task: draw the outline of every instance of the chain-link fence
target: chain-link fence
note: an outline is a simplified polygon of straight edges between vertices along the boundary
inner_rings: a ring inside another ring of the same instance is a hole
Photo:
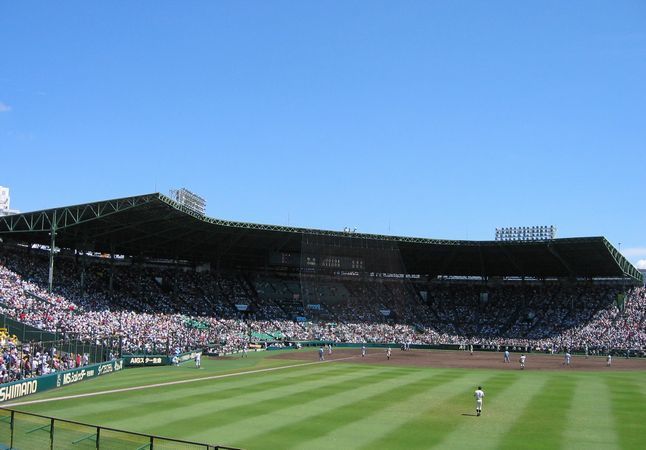
[[[15,335],[21,342],[34,341],[51,341],[63,339],[62,333],[48,332],[28,325],[11,318],[4,314],[0,314],[0,328],[6,328],[10,335]]]
[[[121,344],[119,337],[113,336],[89,341],[71,333],[52,333],[37,329],[12,319],[4,314],[0,314],[0,329],[5,329],[10,336],[16,336],[19,342],[18,347],[19,352],[25,346],[29,346],[32,354],[47,352],[53,348],[57,349],[59,355],[63,354],[74,355],[88,355],[88,363],[95,363],[107,361],[120,354]]]
[[[135,433],[48,417],[35,414],[0,408],[0,448],[17,449],[48,449],[53,450],[74,448],[80,450],[87,449],[97,450],[101,449],[120,450],[132,449],[147,450],[240,450],[233,447],[222,446],[192,442],[144,434]]]

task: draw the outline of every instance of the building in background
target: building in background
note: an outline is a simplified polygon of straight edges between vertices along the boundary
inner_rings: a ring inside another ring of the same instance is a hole
[[[3,216],[20,213],[18,210],[12,210],[10,207],[10,197],[9,188],[7,187],[0,186],[0,216]]]

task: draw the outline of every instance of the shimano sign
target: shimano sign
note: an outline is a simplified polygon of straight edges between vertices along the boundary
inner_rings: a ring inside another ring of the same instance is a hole
[[[38,384],[37,380],[31,380],[29,381],[24,381],[18,382],[4,386],[0,387],[0,402],[2,402],[22,397],[28,395],[36,393],[38,390]]]
[[[102,375],[118,371],[123,369],[124,365],[122,358],[104,363],[90,365],[75,369],[42,376],[27,380],[18,381],[0,385],[0,403],[12,400],[36,393],[64,386]]]

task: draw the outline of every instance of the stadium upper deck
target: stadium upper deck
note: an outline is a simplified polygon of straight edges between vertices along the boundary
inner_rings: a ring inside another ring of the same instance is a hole
[[[0,238],[5,242],[50,245],[54,237],[56,247],[138,257],[215,263],[217,267],[256,270],[271,268],[297,269],[306,267],[332,271],[392,272],[439,276],[515,277],[588,279],[601,278],[623,279],[632,284],[643,284],[643,275],[631,264],[603,237],[590,237],[518,242],[447,240],[354,233],[227,221],[199,215],[160,193],[142,195],[24,213],[0,218]]]

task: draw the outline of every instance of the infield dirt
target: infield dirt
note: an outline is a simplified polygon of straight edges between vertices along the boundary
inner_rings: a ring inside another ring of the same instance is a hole
[[[511,363],[503,363],[503,352],[475,352],[471,355],[468,351],[426,350],[418,350],[402,351],[398,348],[393,348],[390,360],[386,359],[385,348],[368,348],[366,357],[361,357],[360,348],[342,348],[334,349],[331,355],[325,352],[325,360],[343,360],[338,362],[346,364],[390,364],[402,366],[423,367],[497,369],[519,370],[519,358],[521,353],[510,353]],[[566,367],[563,354],[554,355],[535,353],[527,353],[526,370],[602,371],[646,370],[646,359],[640,358],[629,358],[613,356],[611,368],[606,366],[606,358],[599,356],[591,356],[587,358],[577,355],[572,357],[571,364]],[[275,354],[269,358],[290,360],[309,361],[318,361],[318,352],[316,348],[309,351]]]

